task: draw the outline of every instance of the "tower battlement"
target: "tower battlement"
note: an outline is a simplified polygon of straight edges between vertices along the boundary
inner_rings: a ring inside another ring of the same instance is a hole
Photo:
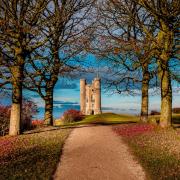
[[[87,84],[85,79],[80,79],[80,108],[82,113],[86,115],[97,114],[101,114],[101,82],[100,78],[95,78],[92,82],[92,84]]]

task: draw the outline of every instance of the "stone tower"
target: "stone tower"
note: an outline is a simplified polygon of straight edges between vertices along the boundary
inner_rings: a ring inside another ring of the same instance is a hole
[[[84,115],[86,112],[86,80],[85,79],[81,79],[80,82],[80,110]]]
[[[95,78],[92,82],[92,84],[86,84],[86,80],[85,79],[81,79],[80,82],[80,109],[82,113],[86,115],[97,114],[101,114],[101,82],[100,78]]]

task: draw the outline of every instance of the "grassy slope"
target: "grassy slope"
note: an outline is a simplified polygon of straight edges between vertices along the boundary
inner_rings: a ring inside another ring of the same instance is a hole
[[[71,123],[64,125],[65,126],[73,126],[89,124],[117,124],[126,123],[137,122],[139,121],[139,117],[137,116],[123,114],[107,113],[102,113],[104,114],[94,115],[89,115],[85,117],[82,121]],[[173,122],[175,126],[179,126],[177,125],[180,124],[180,114],[173,114]],[[160,115],[156,115],[152,116],[149,116],[149,119],[154,119],[159,120]],[[58,120],[56,122],[55,120],[55,125],[58,126],[63,126],[62,121]]]
[[[94,115],[89,115],[85,117],[82,121],[71,123],[64,125],[65,126],[73,126],[89,124],[116,124],[127,123],[136,122],[140,119],[136,116],[126,115],[121,114],[107,113],[102,113],[104,114]],[[56,124],[57,126],[60,125],[62,126],[63,125],[60,121],[58,122],[57,120]]]
[[[104,124],[113,123],[111,124],[115,123],[128,122],[136,122],[138,121],[138,117],[133,116],[129,115],[118,114],[110,113],[103,113],[105,114],[95,115],[90,115],[85,118],[82,122],[91,123],[106,123]]]
[[[0,140],[0,180],[9,179],[50,179],[56,168],[61,152],[62,147],[65,140],[70,132],[67,128],[63,130],[52,130],[38,133],[22,135],[14,137],[1,137]]]

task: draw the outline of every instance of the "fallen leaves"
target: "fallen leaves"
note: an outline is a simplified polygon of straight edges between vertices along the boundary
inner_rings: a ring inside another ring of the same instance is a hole
[[[175,130],[171,128],[167,129],[161,129],[153,125],[149,124],[128,124],[124,125],[120,125],[113,127],[113,131],[118,135],[122,137],[124,141],[128,144],[132,151],[137,157],[147,171],[151,178],[152,179],[180,179],[180,137],[179,130]]]

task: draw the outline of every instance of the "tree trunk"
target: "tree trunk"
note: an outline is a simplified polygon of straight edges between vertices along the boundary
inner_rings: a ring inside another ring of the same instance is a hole
[[[161,22],[162,29],[159,33],[157,39],[158,45],[160,46],[161,50],[159,57],[158,64],[158,71],[159,77],[161,84],[161,111],[160,122],[160,126],[164,128],[165,127],[171,126],[172,114],[172,94],[171,79],[169,67],[169,61],[171,57],[173,50],[173,45],[174,33],[166,24],[163,20],[159,21]]]
[[[44,99],[45,101],[45,106],[44,123],[46,125],[53,125],[53,95],[54,87],[58,79],[59,72],[61,64],[59,60],[59,56],[58,51],[59,53],[59,47],[55,47],[57,46],[53,47],[54,61],[53,71],[51,75],[51,79],[50,80],[45,83],[47,83],[46,90],[46,95]]]
[[[11,67],[12,75],[12,89],[13,87],[12,96],[12,103],[10,119],[9,135],[16,135],[20,134],[22,130],[21,127],[21,118],[22,100],[22,87],[23,71],[23,67],[19,66],[13,66],[15,67]]]
[[[172,116],[172,94],[171,79],[170,74],[167,63],[163,65],[161,61],[160,66],[162,67],[158,68],[162,70],[160,71],[161,89],[161,111],[160,122],[160,126],[164,128],[164,127],[168,127],[171,126]]]
[[[149,84],[150,76],[148,70],[148,64],[147,67],[144,68],[143,71],[142,89],[142,93],[141,106],[141,114],[140,121],[143,122],[147,122],[148,120],[148,115],[149,95],[148,97]]]
[[[47,125],[53,125],[53,88],[48,88],[46,91],[46,95],[44,101],[45,99],[45,109],[44,120],[44,124]]]

